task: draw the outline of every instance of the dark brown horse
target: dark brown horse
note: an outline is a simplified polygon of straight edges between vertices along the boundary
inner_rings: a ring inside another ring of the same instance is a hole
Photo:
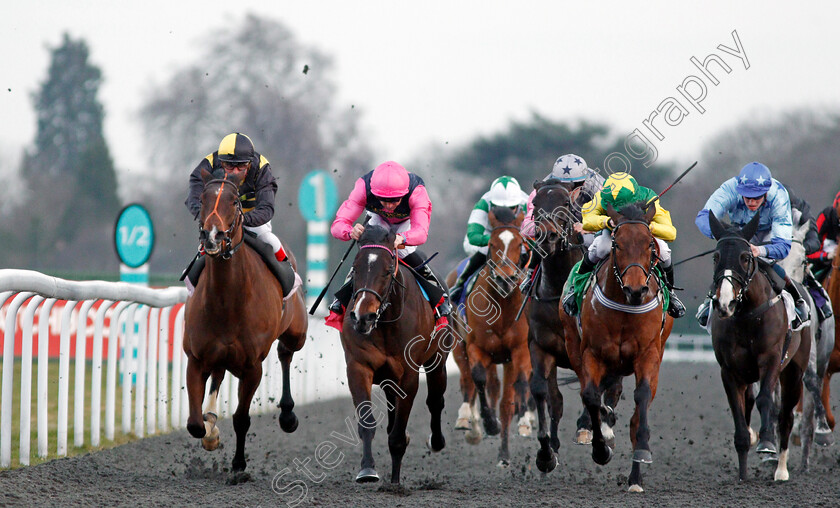
[[[427,405],[431,414],[431,434],[426,444],[434,452],[442,450],[446,444],[441,428],[441,418],[447,381],[445,363],[448,352],[434,334],[434,313],[424,297],[411,268],[399,261],[393,247],[396,233],[380,227],[367,225],[359,241],[359,248],[354,260],[352,280],[354,292],[345,314],[341,336],[347,367],[347,379],[359,422],[359,434],[363,444],[363,456],[356,482],[378,482],[371,446],[377,423],[375,416],[383,411],[374,411],[371,399],[372,384],[379,384],[386,395],[388,444],[392,460],[391,483],[400,483],[401,463],[408,444],[407,423],[418,387],[420,367],[425,370],[428,387]]]
[[[481,408],[481,415],[486,432],[490,435],[501,433],[501,445],[499,453],[499,466],[508,466],[510,458],[508,439],[508,429],[514,412],[525,414],[528,398],[528,383],[531,372],[531,365],[527,341],[528,325],[525,319],[516,320],[516,315],[522,302],[522,295],[518,285],[521,275],[520,262],[523,240],[519,232],[524,216],[524,212],[515,213],[507,207],[492,207],[488,215],[491,230],[488,248],[488,264],[480,271],[476,284],[466,301],[466,321],[468,328],[465,339],[470,368]],[[490,405],[485,388],[487,383],[487,373],[498,364],[503,364],[502,394],[499,409],[501,423],[496,416],[495,407]]]
[[[826,411],[826,418],[832,431],[835,426],[835,418],[831,410],[830,401],[830,384],[831,376],[835,373],[840,372],[840,325],[837,324],[840,314],[840,247],[836,247],[830,270],[824,282],[824,286],[831,300],[835,321],[834,347],[830,355],[829,361],[823,383],[822,397],[822,401]],[[840,200],[835,200],[835,209],[840,215]],[[837,237],[834,241],[840,241],[840,236]]]
[[[778,416],[778,431],[780,439],[780,450],[774,478],[779,482],[790,479],[787,467],[789,438],[793,422],[793,411],[802,393],[803,374],[807,367],[811,344],[811,335],[808,326],[791,334],[781,295],[776,296],[769,281],[758,269],[758,262],[752,253],[749,241],[757,231],[759,214],[742,228],[723,226],[710,211],[709,218],[711,231],[717,243],[714,259],[713,309],[710,322],[713,346],[735,425],[734,441],[739,463],[739,481],[747,480],[747,455],[754,436],[749,424],[753,405],[757,405],[761,418],[757,452],[776,454],[774,415],[777,409],[772,397],[777,383],[781,383],[781,407]],[[752,385],[760,381],[759,393],[754,399]]]
[[[592,458],[597,463],[603,465],[611,460],[612,450],[607,441],[613,431],[605,424],[602,428],[603,417],[612,417],[612,408],[602,405],[602,392],[625,376],[635,374],[636,384],[634,395],[636,407],[630,423],[630,436],[633,447],[632,468],[628,480],[630,492],[643,492],[640,463],[652,463],[648,409],[657,391],[659,370],[665,344],[674,320],[664,312],[662,297],[663,289],[653,272],[658,256],[658,246],[648,226],[656,210],[653,205],[644,208],[638,204],[624,206],[620,214],[608,206],[607,213],[616,225],[612,233],[612,252],[596,272],[596,279],[585,295],[580,314],[580,332],[576,320],[565,313],[560,305],[569,357],[580,382],[582,400],[592,420]]]
[[[280,403],[281,413],[278,421],[285,432],[293,432],[298,424],[290,389],[289,370],[293,353],[301,349],[306,337],[308,322],[302,292],[297,291],[285,300],[280,284],[258,253],[243,242],[243,218],[238,189],[244,175],[226,180],[214,180],[206,170],[202,174],[205,186],[201,199],[200,223],[201,241],[207,257],[206,265],[193,294],[186,302],[184,339],[183,346],[188,358],[186,376],[190,412],[186,429],[210,451],[219,445],[219,432],[216,426],[218,390],[226,371],[239,378],[239,404],[232,418],[236,437],[236,449],[232,465],[235,473],[246,469],[244,449],[246,435],[250,425],[249,406],[262,377],[262,362],[267,356],[275,339],[283,373],[283,393]],[[206,413],[201,414],[207,379],[211,376],[212,380]],[[292,266],[296,264],[292,254],[288,252]]]

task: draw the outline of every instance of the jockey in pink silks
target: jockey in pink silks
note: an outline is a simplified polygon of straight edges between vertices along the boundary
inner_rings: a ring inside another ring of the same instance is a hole
[[[426,263],[427,256],[416,248],[426,242],[431,218],[432,205],[422,179],[394,161],[386,161],[358,179],[348,198],[339,208],[331,228],[331,234],[342,241],[357,240],[364,230],[363,224],[353,224],[364,211],[371,217],[367,224],[389,228],[396,233],[395,246],[399,257],[422,277],[417,279],[428,295],[436,316],[435,331],[448,325],[447,317],[451,311],[447,288]],[[341,330],[345,310],[352,295],[351,273],[335,294],[335,299],[330,306],[330,313],[326,320],[327,325]]]

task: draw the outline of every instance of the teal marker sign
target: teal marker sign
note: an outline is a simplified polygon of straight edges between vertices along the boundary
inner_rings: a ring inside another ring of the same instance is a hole
[[[304,178],[299,189],[298,200],[301,213],[307,221],[318,221],[331,220],[336,210],[338,202],[338,193],[337,188],[330,174],[322,170],[315,170],[307,174]]]
[[[118,217],[115,228],[115,248],[120,261],[129,268],[137,268],[147,263],[153,250],[155,238],[152,221],[148,212],[141,204],[130,204],[123,208]]]

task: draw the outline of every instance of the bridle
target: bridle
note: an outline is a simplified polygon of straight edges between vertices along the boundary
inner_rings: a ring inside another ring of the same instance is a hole
[[[382,296],[375,290],[370,288],[362,287],[356,290],[353,294],[350,301],[351,303],[355,301],[359,294],[364,293],[370,293],[378,300],[380,304],[375,314],[374,322],[372,328],[375,328],[380,321],[381,314],[391,305],[389,299],[394,283],[405,289],[405,285],[397,279],[399,272],[399,263],[395,251],[385,245],[375,244],[368,244],[359,246],[359,249],[374,248],[384,249],[390,254],[394,264],[394,268],[393,272],[389,274],[389,282],[387,287]],[[395,319],[381,322],[386,323],[398,320],[402,315],[404,304],[399,316]]]
[[[557,247],[561,252],[576,247],[583,247],[583,242],[577,243],[570,242],[570,238],[575,235],[573,228],[573,224],[568,223],[570,221],[563,219],[563,227],[557,232],[562,237]],[[535,211],[535,227],[539,228],[543,221],[549,220],[556,225],[557,222],[555,213],[546,212],[544,209],[540,208]],[[569,203],[571,204],[572,193],[562,185],[546,185],[541,187],[537,192],[543,189],[557,190],[562,190],[569,198]]]
[[[520,226],[513,224],[501,224],[490,229],[490,234],[491,238],[494,232],[498,230],[511,229],[515,231],[515,235],[519,234],[520,230]],[[495,267],[491,266],[492,270],[492,276],[498,280],[504,280],[510,282],[510,278],[505,274],[499,274],[495,269]],[[510,260],[506,255],[504,259],[500,260],[502,264],[506,264],[505,259]],[[488,260],[490,255],[490,253],[488,248]],[[500,264],[496,263],[497,267]],[[508,261],[512,264],[512,261]]]
[[[208,181],[205,185],[205,192],[207,187],[213,184],[221,184],[217,195],[213,210],[204,218],[207,219],[215,214],[223,224],[224,220],[218,212],[218,208],[225,185],[228,184],[232,186],[235,197],[236,215],[232,224],[227,230],[223,231],[222,242],[223,247],[220,256],[224,260],[230,259],[240,247],[244,240],[244,235],[235,246],[233,244],[232,235],[241,224],[244,219],[241,202],[238,198],[239,194],[237,185],[230,181],[225,179],[215,179]],[[202,244],[207,240],[209,231],[205,230],[203,221],[199,221],[199,238]]]
[[[656,250],[656,242],[649,228],[650,226],[648,222],[641,220],[626,220],[618,223],[612,232],[611,247],[612,266],[614,275],[622,291],[626,291],[626,287],[623,281],[623,277],[630,268],[637,267],[642,270],[645,275],[645,286],[647,286],[653,272],[653,268],[659,259]],[[646,226],[648,234],[650,238],[650,249],[651,253],[650,264],[650,270],[639,263],[631,263],[626,266],[620,272],[617,261],[617,242],[615,236],[620,227],[627,224],[641,224]]]
[[[733,285],[738,284],[738,290],[735,297],[736,307],[740,306],[749,288],[750,283],[757,272],[757,261],[748,247],[749,261],[749,266],[746,273],[742,274],[734,270],[722,270],[715,274],[713,281],[714,285],[713,291],[717,289],[722,281],[727,280]],[[749,248],[750,243],[745,239],[739,236],[725,236],[718,239],[716,251],[719,250],[721,243],[725,241],[737,241],[746,243]],[[716,301],[716,297],[713,293],[712,299]],[[730,271],[731,273],[727,275],[725,271]]]

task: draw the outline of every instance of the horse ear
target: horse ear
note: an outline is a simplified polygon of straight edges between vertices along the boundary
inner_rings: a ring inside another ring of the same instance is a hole
[[[535,190],[539,190],[544,184],[545,186],[545,181],[537,180],[535,180],[533,184],[534,191]]]
[[[205,185],[211,180],[214,179],[212,175],[206,168],[202,167],[200,171],[200,175]]]
[[[752,239],[756,232],[759,224],[760,217],[760,213],[756,212],[752,219],[741,229],[741,233],[744,238],[749,241],[751,239]]]
[[[612,219],[614,224],[618,224],[619,218],[620,218],[620,214],[616,211],[612,205],[613,204],[607,204],[606,214]]]
[[[645,212],[644,219],[649,225],[656,213],[656,200],[647,204],[645,208]]]
[[[712,233],[713,238],[717,240],[724,235],[725,231],[724,227],[717,218],[711,210],[709,210],[708,216],[710,228]]]
[[[236,185],[237,187],[241,186],[242,182],[246,179],[246,172],[242,171],[244,172],[240,172],[226,175],[226,180],[230,181]]]

